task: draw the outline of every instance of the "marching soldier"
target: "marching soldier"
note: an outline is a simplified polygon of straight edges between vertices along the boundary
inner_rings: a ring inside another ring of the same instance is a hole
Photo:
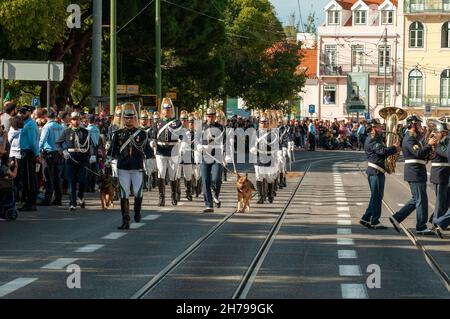
[[[170,98],[164,98],[162,102],[162,117],[156,124],[156,134],[155,141],[152,142],[152,147],[156,147],[156,159],[158,171],[159,202],[158,206],[165,206],[165,179],[167,173],[169,178],[171,187],[172,205],[177,205],[177,197],[178,183],[177,168],[179,164],[180,154],[180,137],[183,133],[183,127],[180,121],[174,118],[174,108]]]
[[[258,199],[257,204],[263,204],[267,195],[269,203],[272,203],[274,198],[274,181],[277,177],[277,161],[276,157],[278,150],[278,135],[273,132],[269,127],[269,121],[267,117],[263,115],[260,119],[259,124],[258,136],[255,140],[253,145],[250,150],[251,153],[257,156],[255,167],[255,173],[258,195]]]
[[[111,147],[111,143],[112,139],[114,133],[121,128],[122,122],[121,124],[122,118],[122,106],[118,105],[120,106],[116,106],[116,107],[113,120],[111,125],[108,129],[106,148],[107,153]],[[117,163],[117,159],[113,158],[111,161],[111,167],[112,175],[114,178],[118,178]]]
[[[364,147],[368,162],[367,174],[371,193],[370,201],[365,213],[360,220],[360,224],[372,229],[387,229],[387,227],[381,224],[379,220],[381,216],[382,204],[382,200],[384,195],[385,177],[385,162],[386,158],[396,153],[400,152],[400,144],[398,141],[394,146],[386,147],[382,135],[382,127],[381,122],[377,119],[373,119],[370,123],[370,127],[371,129],[369,138],[367,139]]]
[[[403,155],[405,159],[404,180],[408,182],[411,190],[412,198],[397,212],[393,216],[389,218],[395,229],[400,232],[399,224],[411,214],[415,209],[417,214],[416,234],[420,235],[433,235],[434,231],[427,228],[428,210],[428,200],[426,188],[427,178],[426,163],[433,146],[437,144],[436,138],[431,138],[427,141],[427,145],[423,146],[420,142],[421,119],[415,115],[407,117],[408,134],[404,138],[402,145]]]
[[[149,124],[148,126],[149,121],[149,117],[148,112],[144,109],[143,108],[140,112],[140,124],[139,129],[144,130],[142,131],[147,132],[149,129]],[[146,191],[147,190],[151,189],[151,185],[149,182],[149,171],[148,173],[149,168],[147,165],[149,160],[150,159],[146,158],[143,164],[144,165],[143,176],[143,187]]]
[[[216,122],[216,110],[213,108],[208,108],[206,114],[207,120],[204,126],[203,133],[202,143],[197,146],[197,149],[203,153],[201,167],[201,172],[205,205],[205,208],[203,212],[214,212],[213,201],[218,209],[221,204],[219,199],[222,182],[223,158],[223,147],[225,140],[225,128],[220,124]]]
[[[81,209],[85,207],[84,194],[86,185],[87,173],[86,167],[96,162],[96,155],[94,143],[93,143],[88,130],[80,126],[80,118],[81,116],[79,112],[72,112],[70,116],[70,127],[65,130],[56,143],[58,148],[62,150],[63,156],[66,161],[67,174],[69,190],[70,206],[70,211],[75,211],[77,204],[77,182],[78,184],[78,196]]]
[[[150,147],[147,134],[144,130],[138,128],[138,121],[136,109],[133,103],[127,103],[123,106],[122,115],[122,122],[125,126],[113,134],[112,145],[108,154],[109,158],[117,158],[117,162],[120,191],[120,200],[122,216],[122,225],[117,229],[130,229],[129,197],[131,184],[133,188],[134,200],[134,219],[137,223],[141,221],[141,209],[143,197],[143,164],[146,157],[150,156]]]
[[[182,122],[183,126],[186,130],[186,139],[183,139],[181,146],[181,166],[180,164],[182,170],[181,175],[184,179],[186,195],[186,198],[190,201],[192,201],[192,195],[194,176],[193,177],[194,171],[193,172],[194,166],[194,130],[193,121],[194,123],[193,117],[189,117],[187,113],[182,113],[180,117],[180,121]]]
[[[440,216],[434,217],[432,222],[435,229],[437,235],[442,238],[442,230],[447,230],[450,225],[450,209],[448,209],[444,214]],[[450,146],[449,148],[447,143],[447,150],[446,154],[448,161],[449,164],[450,162]]]
[[[154,147],[150,147],[151,153],[150,158],[147,158],[147,171],[150,175],[151,183],[151,188],[154,189],[157,187],[158,174],[156,162],[156,155],[155,157],[156,150]],[[155,112],[153,114],[149,114],[149,128],[147,131],[150,144],[154,146],[157,133],[155,123],[159,122],[159,113]]]
[[[286,126],[283,125],[283,121],[282,118],[278,118],[279,143],[279,147],[280,151],[278,154],[279,166],[279,176],[280,178],[279,183],[279,187],[280,189],[287,186],[286,181],[286,162],[288,143],[288,134]]]
[[[433,135],[438,140],[438,144],[436,145],[434,154],[435,156],[432,160],[432,165],[430,177],[430,181],[434,186],[436,197],[435,209],[430,219],[433,225],[439,224],[438,223],[439,218],[445,214],[449,206],[450,194],[448,193],[450,172],[450,165],[447,158],[448,140],[447,136],[448,134],[448,130],[446,124],[433,119],[429,126],[433,128]],[[440,228],[436,233],[441,237]]]

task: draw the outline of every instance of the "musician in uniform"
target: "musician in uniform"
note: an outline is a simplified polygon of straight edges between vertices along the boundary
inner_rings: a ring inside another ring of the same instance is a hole
[[[365,212],[360,221],[360,224],[369,228],[376,229],[386,229],[387,227],[381,224],[379,220],[381,216],[382,204],[382,200],[384,195],[385,177],[386,168],[385,165],[385,160],[390,156],[401,151],[399,140],[392,147],[386,147],[382,135],[382,127],[381,122],[377,119],[373,119],[369,124],[370,132],[370,136],[365,142],[364,148],[368,163],[367,173],[369,185],[371,193],[369,204]]]
[[[166,175],[168,172],[170,182],[172,199],[172,205],[177,205],[177,187],[178,181],[177,170],[180,158],[180,141],[184,131],[181,122],[174,117],[174,108],[170,98],[164,98],[161,107],[162,111],[161,118],[156,124],[156,134],[155,141],[152,141],[152,147],[156,147],[156,159],[158,171],[159,202],[157,206],[165,206],[165,181]]]
[[[144,130],[138,128],[138,114],[133,103],[127,103],[123,106],[122,115],[122,122],[124,127],[116,131],[113,136],[110,150],[108,154],[109,158],[117,158],[117,163],[119,180],[120,198],[122,217],[122,225],[117,229],[130,229],[129,197],[131,184],[133,188],[134,200],[134,219],[137,223],[141,221],[141,209],[143,197],[143,164],[146,158],[150,156],[150,147],[147,134]]]
[[[263,204],[265,200],[266,194],[269,204],[273,202],[275,190],[274,189],[274,181],[277,177],[277,166],[278,138],[278,134],[274,134],[274,130],[269,129],[269,119],[264,115],[262,115],[259,121],[258,135],[254,142],[253,146],[250,148],[250,152],[256,156],[255,173],[258,196],[257,204]]]
[[[395,229],[400,232],[399,224],[411,214],[415,209],[417,217],[416,231],[417,235],[433,235],[434,231],[427,228],[428,212],[428,200],[426,187],[427,177],[426,163],[433,146],[437,144],[436,138],[430,138],[424,147],[420,141],[421,124],[422,120],[417,115],[412,115],[407,118],[407,123],[408,131],[403,140],[402,147],[403,155],[405,159],[404,180],[408,182],[411,190],[412,198],[397,212],[393,216],[389,218]]]
[[[202,179],[205,208],[203,212],[214,212],[213,201],[217,207],[220,207],[221,203],[219,199],[222,181],[223,159],[224,150],[223,146],[225,142],[225,128],[220,124],[216,122],[216,110],[213,108],[208,108],[206,114],[207,120],[203,128],[203,134],[202,143],[197,145],[197,150],[202,153],[202,161],[200,166]]]
[[[70,127],[64,130],[63,134],[59,138],[56,143],[57,147],[63,152],[63,156],[66,161],[67,176],[68,180],[70,205],[70,211],[75,211],[77,204],[77,182],[78,184],[78,193],[79,203],[81,208],[85,208],[84,194],[86,186],[87,172],[87,167],[91,164],[96,162],[96,152],[94,144],[87,129],[80,126],[80,120],[81,116],[79,112],[72,112],[70,116]]]

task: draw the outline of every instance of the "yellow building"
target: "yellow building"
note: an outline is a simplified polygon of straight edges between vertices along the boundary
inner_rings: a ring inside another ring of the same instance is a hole
[[[403,105],[410,113],[415,112],[423,116],[427,105],[431,110],[431,117],[439,117],[445,115],[450,115],[450,0],[404,0],[404,32],[403,37],[404,41],[403,70]]]

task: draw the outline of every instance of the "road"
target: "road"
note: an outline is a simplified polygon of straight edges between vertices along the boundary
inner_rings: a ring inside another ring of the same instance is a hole
[[[228,299],[234,296],[248,269],[280,214],[284,212],[284,218],[268,242],[267,249],[257,261],[257,265],[245,283],[246,290],[239,298],[283,299],[310,298],[390,298],[449,298],[450,294],[444,278],[450,272],[450,232],[444,233],[445,238],[418,237],[418,248],[403,231],[400,235],[392,228],[387,219],[391,214],[388,208],[399,209],[410,197],[409,189],[402,176],[403,166],[402,159],[397,166],[397,173],[387,177],[382,219],[388,230],[370,230],[359,225],[358,221],[366,207],[370,193],[364,171],[367,164],[363,153],[355,151],[299,151],[292,169],[302,174],[291,174],[287,187],[279,191],[273,204],[257,205],[253,199],[250,213],[234,215],[236,192],[232,175],[224,184],[221,197],[223,205],[213,213],[203,214],[203,198],[195,198],[192,202],[182,199],[178,206],[157,207],[157,194],[155,190],[144,194],[143,221],[125,232],[115,229],[121,222],[119,202],[112,210],[102,211],[98,194],[87,194],[87,209],[70,212],[67,207],[39,207],[39,211],[21,213],[18,220],[13,222],[0,221],[0,299],[58,298],[77,299],[83,298],[206,299],[215,298]],[[416,218],[414,213],[403,223],[406,228],[414,228]],[[250,179],[254,179],[253,169],[248,165],[239,165],[238,171],[248,171]],[[429,187],[430,213],[434,207],[434,194]],[[73,278],[79,278],[80,288],[68,288],[77,281]],[[425,251],[433,260],[426,259]]]

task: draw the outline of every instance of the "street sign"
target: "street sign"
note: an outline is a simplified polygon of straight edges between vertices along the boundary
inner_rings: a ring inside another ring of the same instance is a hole
[[[26,61],[4,60],[4,64],[3,79],[8,80],[17,80],[40,81],[62,81],[64,78],[64,65],[62,62],[36,61]],[[2,76],[0,73],[0,77]]]
[[[309,105],[309,113],[311,114],[315,113],[315,105]]]
[[[127,85],[127,94],[134,95],[138,95],[139,93],[139,86],[137,85]]]
[[[427,118],[428,117],[432,115],[431,104],[427,103],[425,106],[425,110],[424,114]]]
[[[127,86],[125,85],[117,85],[117,94],[126,94],[127,92]]]
[[[365,118],[368,122],[370,119],[370,112],[366,112],[365,114],[364,112]]]
[[[38,97],[33,97],[32,100],[32,107],[36,107],[40,106],[40,98]]]

